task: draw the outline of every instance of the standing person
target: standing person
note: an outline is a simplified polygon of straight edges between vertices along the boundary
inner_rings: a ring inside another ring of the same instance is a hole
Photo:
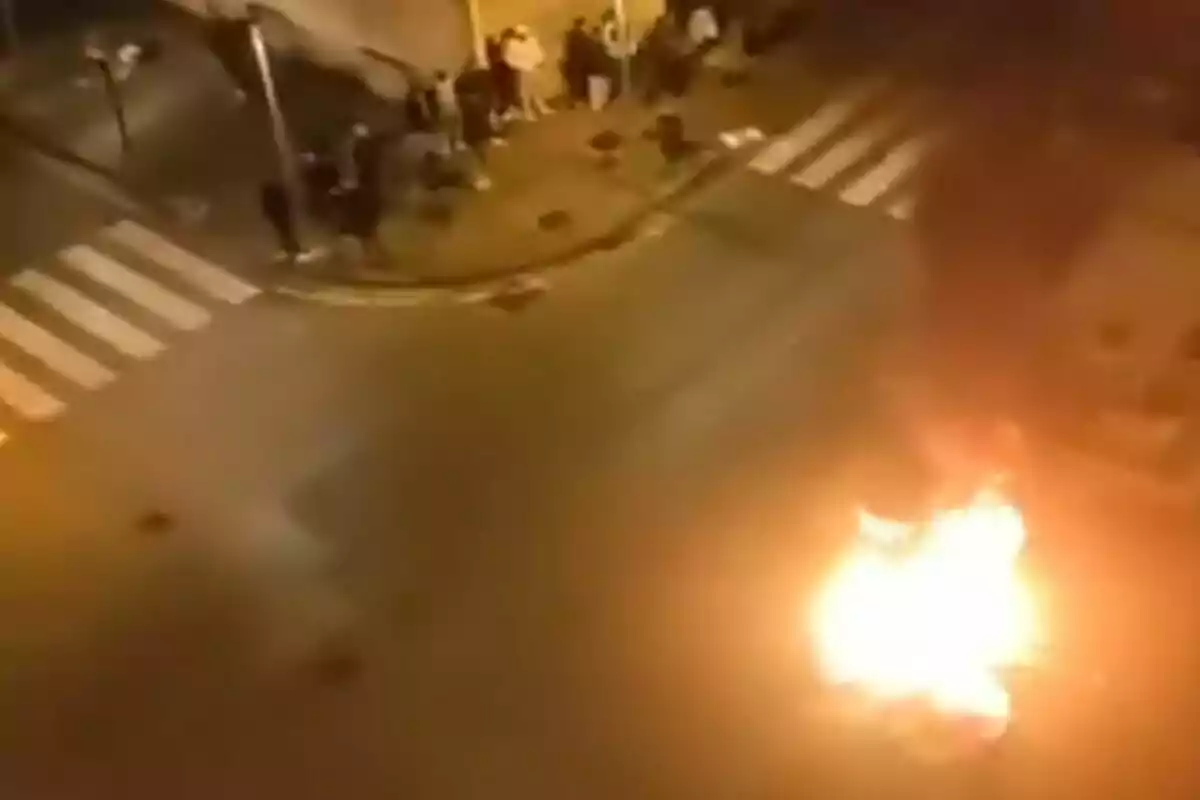
[[[334,206],[334,196],[339,183],[339,174],[336,162],[331,156],[327,147],[322,143],[300,154],[301,169],[311,213],[318,219],[327,221],[333,216]]]
[[[611,61],[602,41],[602,29],[595,25],[586,38],[586,54],[587,92],[589,107],[595,111],[603,109],[608,103],[611,95],[612,77]]]
[[[435,74],[435,81],[433,87],[434,102],[439,126],[447,141],[448,148],[452,151],[465,149],[463,137],[463,119],[459,96],[456,87],[456,81],[443,70],[438,70]]]
[[[360,248],[363,259],[379,265],[386,261],[386,251],[379,237],[378,232],[383,212],[383,202],[381,194],[366,186],[360,186],[346,195],[346,212],[344,232],[356,240]]]
[[[614,10],[610,8],[601,15],[601,25],[600,38],[609,62],[611,97],[616,98],[624,87],[622,77],[625,63],[634,55],[632,46],[627,33],[622,27]]]
[[[359,124],[350,156],[353,162],[358,185],[378,194],[382,197],[384,193],[384,175],[385,141],[380,135],[372,131],[364,124]]]
[[[508,39],[504,47],[504,60],[513,70],[516,76],[520,110],[525,119],[531,120],[553,113],[542,94],[539,84],[540,71],[545,61],[545,53],[538,39],[526,25],[519,25],[514,30],[513,36]]]
[[[499,126],[500,115],[495,113],[498,105],[493,77],[489,69],[473,64],[463,71],[456,82],[456,88],[462,113],[464,141],[468,148],[474,148],[472,136],[483,136],[484,142],[500,146],[507,145]]]
[[[506,29],[499,39],[495,37],[487,37],[486,45],[487,66],[491,79],[495,113],[504,120],[510,120],[516,112],[518,101],[515,72],[504,60],[504,49],[508,39],[516,33],[510,29]]]
[[[295,262],[306,260],[306,254],[302,252],[298,239],[291,207],[291,202],[282,183],[273,180],[263,183],[260,193],[261,210],[276,236],[280,246],[279,259]]]
[[[585,101],[588,94],[587,78],[590,44],[584,17],[576,17],[564,40],[564,51],[562,67],[564,80],[569,100],[573,106]]]
[[[379,265],[386,260],[386,253],[378,235],[384,209],[384,198],[380,181],[363,181],[345,194],[344,199],[343,234],[353,238],[358,243],[362,259]]]
[[[695,7],[687,18],[687,33],[698,58],[702,58],[714,47],[718,44],[720,37],[720,30],[714,10],[708,4],[700,4]]]
[[[370,137],[370,131],[366,123],[358,122],[353,125],[343,141],[338,153],[336,162],[339,175],[339,187],[341,191],[348,192],[358,186],[360,181],[358,153],[362,142]]]
[[[644,97],[646,105],[655,105],[666,88],[669,58],[668,29],[672,24],[669,16],[665,14],[657,18],[646,35],[639,51],[642,64]]]
[[[407,129],[411,132],[427,132],[433,129],[433,114],[428,102],[428,95],[426,89],[419,80],[413,79],[409,85],[403,103],[403,113]]]

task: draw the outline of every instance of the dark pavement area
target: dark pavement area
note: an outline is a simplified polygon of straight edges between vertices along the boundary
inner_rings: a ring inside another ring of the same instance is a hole
[[[1191,599],[1198,572],[1192,513],[1169,515],[1090,480],[1078,463],[1045,458],[1026,494],[1034,559],[1056,645],[1022,701],[1013,738],[997,760],[956,769],[917,768],[872,739],[840,728],[813,676],[804,630],[806,599],[872,483],[870,464],[895,435],[877,404],[879,363],[902,338],[919,285],[911,226],[741,170],[681,200],[661,232],[598,257],[600,268],[567,272],[543,298],[516,312],[485,305],[345,312],[261,297],[157,363],[143,365],[54,424],[22,429],[0,449],[0,795],[59,800],[387,798],[593,797],[692,798],[1193,798],[1200,781],[1193,756],[1198,644]],[[43,236],[29,218],[29,251],[52,247],[106,212],[63,188],[63,211]]]
[[[847,526],[862,480],[861,462],[886,433],[873,409],[873,367],[912,298],[912,265],[903,226],[742,174],[687,200],[664,235],[610,254],[606,269],[575,273],[518,315],[483,306],[351,314],[271,302],[255,306],[170,361],[145,370],[56,425],[9,442],[0,453],[4,642],[0,770],[12,794],[79,799],[159,797],[476,797],[554,795],[665,797],[978,797],[1191,796],[1187,750],[1193,650],[1185,609],[1194,569],[1184,539],[1163,532],[1173,569],[1131,544],[1146,518],[1130,509],[1128,523],[1081,492],[1069,518],[1087,532],[1062,539],[1053,558],[1074,635],[1059,683],[1037,700],[1006,758],[984,770],[916,770],[830,723],[815,687],[803,636],[805,594]],[[346,643],[362,661],[313,664],[314,652]],[[158,508],[175,521],[158,534],[138,529],[137,519]],[[1059,501],[1033,521],[1053,525]],[[1098,700],[1093,663],[1108,681]]]
[[[115,193],[102,181],[30,150],[18,141],[0,135],[0,237],[3,241],[3,263],[0,274],[6,276],[18,271],[30,261],[77,239],[130,210],[120,193]]]

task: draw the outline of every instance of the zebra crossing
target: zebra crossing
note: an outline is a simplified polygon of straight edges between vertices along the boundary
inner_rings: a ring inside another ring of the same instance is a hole
[[[172,336],[200,331],[211,323],[218,308],[241,305],[260,294],[260,289],[133,220],[124,220],[102,230],[91,242],[73,244],[10,277],[0,288],[0,408],[6,425],[20,421],[45,422],[61,417],[73,399],[113,384],[123,362],[152,360],[169,348]],[[8,439],[7,432],[0,429],[0,444]]]
[[[914,206],[912,177],[938,136],[937,125],[916,120],[927,98],[912,98],[901,106],[885,82],[877,82],[849,87],[828,98],[784,133],[767,139],[756,127],[725,131],[718,138],[729,150],[739,150],[763,141],[746,163],[747,170],[765,177],[783,177],[792,184],[808,191],[834,193],[840,201],[853,206],[878,208],[895,220],[910,220]]]

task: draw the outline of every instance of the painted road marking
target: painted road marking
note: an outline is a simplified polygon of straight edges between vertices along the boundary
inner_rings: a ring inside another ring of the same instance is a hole
[[[717,137],[727,149],[737,150],[750,143],[759,142],[765,140],[765,135],[759,128],[751,126],[743,128],[727,130],[720,133]]]
[[[116,374],[91,357],[83,353],[5,305],[0,305],[0,336],[12,343],[62,376],[87,389],[98,389],[115,380]]]
[[[90,334],[108,343],[120,351],[135,358],[146,359],[156,355],[165,349],[163,343],[121,318],[72,287],[33,269],[28,269],[13,277],[12,284],[32,295]]]
[[[818,189],[830,182],[845,170],[864,157],[870,149],[880,143],[890,129],[889,124],[883,123],[840,141],[819,158],[791,178],[792,183],[814,190]]]
[[[907,195],[899,198],[890,205],[887,210],[887,214],[894,219],[902,221],[906,221],[910,219],[913,213],[915,203],[915,199],[912,195]]]
[[[125,220],[108,228],[105,233],[110,238],[132,249],[162,267],[172,272],[188,283],[211,297],[233,304],[240,304],[258,295],[260,290],[229,272],[186,250],[132,220]]]
[[[749,168],[763,175],[774,175],[808,151],[840,126],[870,96],[878,91],[879,87],[874,84],[850,93],[845,97],[828,101],[812,115],[775,140],[756,155],[749,163]]]
[[[857,206],[866,206],[878,199],[900,180],[907,176],[920,161],[928,145],[928,137],[912,137],[890,150],[886,156],[869,171],[853,182],[840,193],[840,198],[847,203]]]
[[[162,286],[87,245],[78,245],[60,252],[59,257],[64,263],[102,285],[124,296],[165,320],[178,329],[190,331],[205,327],[211,320],[211,316],[207,310]]]
[[[26,418],[39,421],[53,419],[62,413],[66,407],[64,403],[21,374],[0,362],[0,400]]]

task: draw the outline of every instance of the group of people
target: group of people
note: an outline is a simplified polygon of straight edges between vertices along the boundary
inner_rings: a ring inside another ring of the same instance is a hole
[[[635,78],[645,91],[647,102],[655,102],[664,92],[678,97],[686,92],[701,61],[721,39],[721,32],[717,17],[711,6],[699,3],[683,16],[669,10],[656,21],[640,43],[631,38],[612,10],[606,11],[597,25],[590,25],[585,17],[576,18],[565,39],[562,69],[567,96],[573,104],[585,103],[595,111],[602,108],[625,87],[623,77]]]
[[[366,259],[382,260],[384,254],[378,236],[378,230],[385,210],[384,139],[362,122],[354,124],[342,141],[335,145],[323,141],[300,153],[298,163],[304,194],[305,209],[295,209],[293,203],[301,198],[292,198],[282,182],[271,179],[262,185],[260,200],[263,213],[279,239],[282,258],[302,262],[318,255],[315,250],[301,248],[295,211],[302,210],[306,217],[333,228],[334,232],[357,241]]]
[[[414,76],[402,105],[404,122],[403,149],[410,184],[436,188],[447,185],[465,185],[484,190],[491,185],[483,169],[489,146],[505,144],[506,125],[515,120],[534,120],[554,113],[548,98],[557,92],[542,43],[529,27],[520,24],[487,40],[487,64],[472,64],[457,75],[440,69],[427,78]],[[640,43],[634,42],[611,9],[594,24],[578,17],[565,36],[560,66],[565,97],[571,105],[584,105],[599,111],[623,89],[623,64],[632,67],[649,103],[666,93],[679,97],[686,92],[701,59],[720,39],[720,29],[711,7],[702,3],[692,8],[683,20],[670,11],[657,21]],[[383,256],[377,234],[383,216],[393,170],[386,168],[388,139],[359,122],[338,143],[318,142],[300,154],[306,215],[359,242],[367,256]],[[262,186],[262,211],[278,236],[284,256],[295,261],[310,257],[298,240],[291,204],[295,201],[278,180]]]
[[[623,89],[621,78],[622,65],[636,50],[614,12],[608,9],[602,16],[599,24],[590,26],[586,17],[576,17],[564,40],[562,72],[568,98],[573,105],[585,103],[595,111],[602,108]]]

